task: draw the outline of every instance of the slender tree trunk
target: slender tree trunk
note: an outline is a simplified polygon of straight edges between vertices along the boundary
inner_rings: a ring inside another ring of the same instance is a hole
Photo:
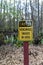
[[[14,11],[13,23],[13,27],[15,31],[15,22],[16,24],[15,19],[15,0],[14,1],[14,6],[13,13]]]
[[[30,0],[30,4],[31,10],[31,18],[33,21],[33,9],[32,5],[31,0]]]
[[[25,19],[27,19],[27,0],[26,1],[25,12]]]
[[[9,5],[10,3],[9,14],[9,19],[10,25],[9,23],[10,27],[10,31],[12,31],[12,26],[11,15],[11,0],[10,0]]]
[[[2,19],[2,0],[1,0],[1,4],[0,15],[0,22]]]
[[[5,0],[4,2],[4,8],[3,15],[3,19],[2,20],[3,24],[4,28],[3,26],[4,29],[2,30],[5,30]]]
[[[40,30],[40,25],[39,14],[39,0],[38,1],[38,35]]]
[[[43,25],[42,16],[42,8],[43,8],[41,4],[41,34],[42,32],[42,23]]]

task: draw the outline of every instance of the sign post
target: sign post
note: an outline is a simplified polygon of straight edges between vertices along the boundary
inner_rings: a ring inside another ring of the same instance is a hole
[[[21,21],[19,22],[19,27],[18,27],[18,39],[24,42],[24,46],[23,46],[24,47],[24,65],[29,65],[29,55],[28,54],[29,54],[29,45],[27,41],[30,41],[33,40],[33,27],[32,27],[32,22],[30,22],[28,21],[28,24],[26,24],[27,21]],[[25,42],[24,41],[25,41]]]
[[[29,45],[28,47],[28,42],[24,42],[24,65],[29,65],[29,54],[28,56],[29,52],[28,54],[29,51],[29,47],[28,49]]]

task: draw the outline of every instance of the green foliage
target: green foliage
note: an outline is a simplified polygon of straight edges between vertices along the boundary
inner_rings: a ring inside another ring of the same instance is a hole
[[[41,41],[41,44],[43,44],[43,38]]]
[[[11,43],[11,39],[9,38],[8,40],[4,40],[4,41],[6,44],[10,44]]]
[[[3,33],[0,33],[0,43],[3,44],[4,44],[4,37]]]
[[[0,33],[0,40],[3,40],[4,38],[4,37],[3,33]]]
[[[10,36],[12,37],[9,38],[4,40],[5,43],[7,44],[11,44],[17,47],[21,47],[23,44],[23,42],[17,40],[17,37]]]
[[[23,42],[17,40],[16,45],[18,47],[19,47],[23,46]]]

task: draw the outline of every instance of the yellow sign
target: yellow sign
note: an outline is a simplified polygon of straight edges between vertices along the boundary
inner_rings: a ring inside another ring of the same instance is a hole
[[[18,39],[22,41],[29,41],[33,40],[33,30],[32,26],[28,26],[23,24],[27,24],[22,22],[21,25],[19,22],[18,33]]]

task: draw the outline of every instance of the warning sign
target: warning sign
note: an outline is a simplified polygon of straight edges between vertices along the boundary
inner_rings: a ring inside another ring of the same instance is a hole
[[[21,24],[21,22],[19,23],[18,32],[18,39],[22,41],[29,41],[33,40],[33,30],[32,26],[29,25],[29,27],[25,22],[24,20]]]

